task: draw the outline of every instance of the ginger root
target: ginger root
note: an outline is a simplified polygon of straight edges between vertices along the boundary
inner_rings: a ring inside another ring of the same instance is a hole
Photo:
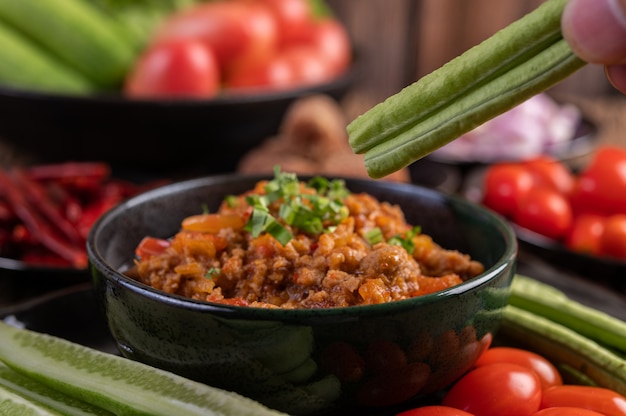
[[[236,170],[241,173],[272,173],[275,166],[280,166],[281,170],[304,175],[315,175],[369,178],[363,160],[363,155],[356,155],[349,145],[346,130],[347,121],[338,103],[327,95],[314,95],[301,98],[292,104],[285,115],[277,135],[267,139],[260,145],[243,156]],[[409,170],[405,168],[382,179],[400,182],[410,182]]]

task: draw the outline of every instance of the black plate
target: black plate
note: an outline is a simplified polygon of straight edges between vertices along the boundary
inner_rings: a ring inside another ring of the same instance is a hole
[[[145,100],[123,98],[119,95],[77,96],[43,94],[36,92],[0,87],[0,138],[38,162],[77,160],[102,160],[118,166],[149,168],[162,171],[200,165],[205,173],[229,172],[235,170],[236,164],[243,154],[277,131],[287,108],[296,98],[320,92],[339,100],[349,90],[357,76],[357,64],[353,64],[351,69],[341,77],[325,84],[285,91],[244,95],[225,95],[215,99]]]
[[[0,307],[0,317],[6,322],[16,326],[56,336],[99,350],[110,353],[118,354],[116,345],[110,333],[103,313],[99,308],[91,283],[78,284],[56,291],[51,292],[11,306]]]
[[[562,244],[525,228],[513,224],[521,249],[538,256],[550,263],[559,267],[587,277],[606,286],[612,287],[622,293],[626,293],[626,261],[606,257],[594,256],[569,250]]]
[[[0,279],[14,279],[33,278],[39,280],[44,279],[53,279],[63,283],[75,283],[89,279],[89,273],[88,269],[80,269],[68,267],[41,266],[37,265],[30,265],[24,262],[6,257],[0,257]]]
[[[73,285],[90,282],[91,278],[88,269],[82,269],[54,267],[33,266],[17,260],[6,258],[0,258],[0,309],[3,302],[16,303],[26,299],[39,296],[54,291],[60,290]]]

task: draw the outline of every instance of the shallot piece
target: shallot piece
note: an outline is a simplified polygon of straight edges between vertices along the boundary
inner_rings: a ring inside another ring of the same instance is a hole
[[[581,115],[579,109],[573,105],[558,103],[546,94],[538,94],[516,107],[487,122],[437,150],[432,154],[440,159],[451,160],[459,162],[475,162],[490,163],[504,161],[522,160],[545,154],[555,155],[568,146],[575,137],[576,131],[581,119]]]

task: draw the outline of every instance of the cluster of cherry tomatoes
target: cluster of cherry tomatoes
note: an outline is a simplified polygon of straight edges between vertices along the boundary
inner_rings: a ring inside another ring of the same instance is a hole
[[[585,416],[626,416],[626,398],[618,393],[606,388],[566,384],[555,366],[542,356],[527,350],[509,347],[492,347],[482,354],[473,368],[460,379],[449,389],[440,405],[426,406],[403,412],[396,416]]]
[[[326,82],[335,78],[347,69],[351,60],[351,43],[344,25],[330,13],[316,13],[310,0],[214,0],[198,3],[171,15],[156,29],[151,42],[138,59],[127,78],[124,91],[128,97],[168,97],[177,96],[211,98],[225,90],[242,92],[285,89]]]
[[[520,226],[562,243],[570,250],[597,256],[626,259],[626,149],[612,146],[602,146],[597,150],[589,164],[578,173],[574,173],[563,163],[546,156],[519,162],[494,164],[487,169],[484,182],[483,204],[508,218]]]

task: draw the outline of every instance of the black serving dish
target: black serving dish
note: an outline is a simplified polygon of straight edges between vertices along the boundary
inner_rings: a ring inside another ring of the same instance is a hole
[[[561,243],[524,228],[513,224],[521,250],[525,251],[538,257],[550,264],[583,276],[604,286],[611,287],[621,293],[626,293],[626,261],[604,256],[596,256],[584,253],[580,253],[570,250]]]
[[[345,74],[328,83],[290,90],[263,93],[232,95],[225,94],[215,99],[169,99],[155,100],[127,99],[118,94],[87,96],[55,95],[0,86],[0,139],[15,147],[16,151],[38,162],[48,162],[74,160],[102,160],[117,166],[147,169],[163,172],[201,166],[204,174],[234,171],[240,157],[267,137],[276,133],[286,110],[297,98],[321,92],[339,100],[349,91],[357,75],[357,65],[353,64]]]
[[[437,392],[465,371],[482,350],[490,343],[507,299],[508,289],[514,271],[516,248],[515,235],[504,219],[466,200],[430,189],[408,184],[347,178],[346,187],[353,192],[367,192],[380,200],[399,205],[407,215],[407,222],[421,225],[423,231],[444,247],[464,252],[485,265],[484,273],[446,290],[395,302],[339,308],[295,309],[245,307],[200,301],[166,293],[145,285],[122,273],[131,265],[135,247],[146,235],[164,239],[176,233],[183,218],[200,212],[203,206],[213,211],[226,195],[239,194],[251,189],[266,176],[216,175],[171,184],[134,197],[103,215],[92,228],[87,245],[97,299],[106,312],[108,325],[122,355],[218,387],[238,392],[279,410],[296,415],[394,413],[418,400]],[[408,354],[418,345],[430,345],[434,347],[411,361],[410,370],[428,372],[427,385],[397,394],[387,390],[378,396],[370,396],[367,390],[381,381],[376,374],[367,372],[356,380],[345,380],[327,366],[337,352],[341,358],[346,344],[351,354],[376,354],[377,342],[392,342]],[[447,336],[460,337],[471,339],[461,354],[458,349],[446,350]]]

